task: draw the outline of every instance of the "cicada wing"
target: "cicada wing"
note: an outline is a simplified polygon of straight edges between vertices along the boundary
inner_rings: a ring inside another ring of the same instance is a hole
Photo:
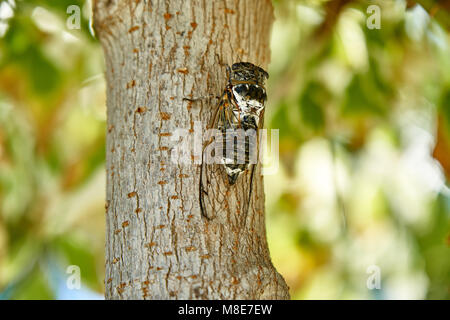
[[[249,209],[249,202],[251,194],[251,185],[256,167],[252,164],[252,169],[246,171],[239,176],[235,184],[231,185],[227,178],[227,174],[223,165],[217,164],[208,164],[205,162],[202,166],[201,171],[200,202],[203,216],[210,220],[220,215],[220,218],[232,223],[241,225],[245,223],[246,215]]]
[[[201,211],[203,216],[210,220],[216,217],[217,213],[222,211],[226,209],[226,205],[227,201],[226,196],[223,191],[227,189],[223,186],[223,179],[221,178],[223,174],[223,170],[220,165],[214,164],[210,164],[203,162],[201,167],[200,186],[199,195],[200,193],[200,201]]]
[[[261,161],[260,153],[261,147],[260,134],[259,136],[260,131],[263,127],[264,121],[264,108],[259,117],[259,122],[257,125],[255,153],[256,157],[254,163],[251,163],[246,173],[246,179],[248,179],[245,185],[249,187],[248,188],[245,193],[244,204],[244,216],[243,220],[244,224],[247,221],[248,213],[252,205],[252,194],[254,187],[254,181],[257,177],[257,176],[261,174],[261,166],[260,159]]]
[[[226,190],[221,180],[222,172],[221,166],[211,161],[216,156],[211,154],[214,149],[215,137],[210,130],[210,132],[206,137],[206,141],[202,153],[202,162],[200,171],[199,198],[202,215],[209,219],[213,219],[216,215],[216,212],[223,211],[226,202],[220,190]],[[219,102],[209,125],[209,129],[217,129],[222,125],[227,116],[225,113],[228,107],[227,95],[225,91]],[[223,202],[224,206],[219,205]]]

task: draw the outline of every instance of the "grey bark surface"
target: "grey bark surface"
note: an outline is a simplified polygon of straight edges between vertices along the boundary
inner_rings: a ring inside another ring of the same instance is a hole
[[[172,163],[171,154],[177,143],[172,137],[176,128],[194,129],[194,121],[202,121],[203,130],[207,127],[216,103],[213,98],[190,102],[182,99],[220,95],[227,81],[225,68],[219,63],[231,64],[238,61],[249,61],[266,69],[269,61],[269,39],[273,16],[270,0],[215,1],[205,0],[180,1],[96,0],[94,4],[94,27],[104,50],[107,85],[107,129],[106,254],[105,294],[107,299],[289,299],[288,289],[284,280],[271,263],[265,233],[263,178],[257,165],[248,215],[243,214],[242,194],[248,190],[248,174],[234,186],[228,187],[222,171],[216,170],[211,176],[216,188],[215,197],[218,204],[214,219],[208,219],[201,214],[199,196],[200,165]]]

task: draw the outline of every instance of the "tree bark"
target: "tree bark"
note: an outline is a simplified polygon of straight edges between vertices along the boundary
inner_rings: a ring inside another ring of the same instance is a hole
[[[106,259],[105,293],[107,299],[288,299],[289,295],[285,282],[271,263],[265,235],[263,181],[258,164],[255,174],[249,212],[246,217],[242,213],[242,193],[248,189],[248,175],[233,187],[218,181],[215,198],[223,204],[212,220],[201,215],[199,195],[200,164],[183,165],[171,162],[171,152],[177,143],[171,138],[176,128],[194,129],[194,121],[201,121],[204,130],[215,108],[216,100],[208,99],[191,102],[182,99],[220,95],[227,81],[226,71],[221,62],[229,64],[239,61],[249,61],[266,69],[269,61],[269,39],[273,16],[271,2],[267,0],[217,1],[203,0],[182,1],[143,0],[96,0],[94,4],[94,22],[96,33],[104,49],[107,85],[107,128]],[[218,174],[212,178],[227,180]]]

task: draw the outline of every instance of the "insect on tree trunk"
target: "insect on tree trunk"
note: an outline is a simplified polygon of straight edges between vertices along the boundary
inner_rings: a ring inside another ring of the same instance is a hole
[[[172,163],[171,154],[178,142],[173,139],[176,128],[185,128],[192,134],[196,121],[201,121],[203,132],[212,116],[217,99],[211,98],[191,102],[183,98],[219,96],[227,82],[226,68],[222,65],[240,61],[249,61],[266,69],[269,61],[269,39],[273,16],[270,0],[215,1],[137,0],[95,0],[94,5],[94,25],[105,54],[107,89],[107,122],[106,263],[105,290],[107,299],[288,299],[288,288],[271,263],[265,235],[263,178],[257,165],[248,215],[243,219],[241,194],[249,188],[246,177],[231,187],[226,184],[226,177],[218,175],[214,179],[223,179],[214,191],[224,208],[210,220],[200,213],[199,193],[200,164]]]

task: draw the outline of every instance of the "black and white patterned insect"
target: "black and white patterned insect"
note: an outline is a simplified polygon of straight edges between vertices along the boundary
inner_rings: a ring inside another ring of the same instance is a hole
[[[248,201],[250,200],[252,182],[258,151],[258,131],[262,126],[265,107],[265,103],[267,98],[264,83],[268,77],[268,73],[260,67],[248,62],[238,62],[227,68],[228,78],[228,82],[218,103],[210,127],[219,130],[222,140],[223,147],[220,157],[227,176],[228,184],[230,186],[234,185],[242,174],[250,171],[250,183]],[[206,164],[202,162],[202,173],[200,181],[200,199],[202,207],[204,207],[204,196],[208,194],[208,182],[205,173]],[[243,132],[251,132],[247,137],[238,136]],[[239,131],[238,135],[234,134]]]

